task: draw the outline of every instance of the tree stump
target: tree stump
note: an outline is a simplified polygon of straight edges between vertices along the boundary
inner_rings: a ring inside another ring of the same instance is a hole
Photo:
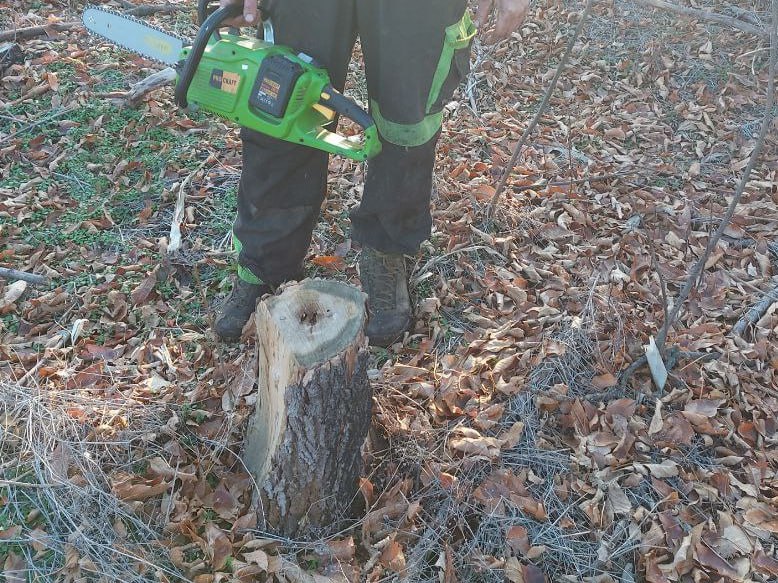
[[[246,435],[245,460],[259,487],[256,500],[266,528],[288,537],[299,537],[310,529],[329,526],[348,510],[355,497],[363,464],[361,450],[370,426],[372,403],[372,391],[367,375],[367,340],[364,333],[366,296],[354,287],[334,281],[307,280],[286,288],[281,294],[259,303],[256,314],[258,399]]]

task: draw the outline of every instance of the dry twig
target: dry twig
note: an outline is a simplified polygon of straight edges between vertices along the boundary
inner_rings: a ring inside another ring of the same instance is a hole
[[[177,73],[172,67],[167,67],[148,76],[141,81],[133,85],[124,97],[126,105],[133,107],[138,105],[146,95],[157,89],[175,82]]]
[[[669,316],[664,322],[657,336],[656,343],[661,354],[664,352],[664,346],[668,333],[678,320],[681,310],[691,291],[695,288],[706,263],[712,251],[718,243],[732,219],[763,148],[766,136],[771,124],[773,108],[775,101],[775,82],[776,64],[778,60],[778,32],[774,25],[771,30],[771,47],[768,77],[767,97],[764,116],[759,135],[742,176],[725,214],[721,220],[717,229],[709,239],[705,250],[691,270],[676,300]],[[773,0],[772,5],[773,22],[778,24],[778,0]]]
[[[49,283],[49,279],[44,276],[39,275],[26,272],[10,268],[0,267],[0,277],[25,281],[34,285],[45,285]]]
[[[773,303],[778,302],[778,283],[776,283],[765,295],[740,318],[732,329],[732,333],[741,337],[748,326],[756,324],[764,315]]]
[[[510,159],[503,172],[502,177],[492,197],[488,212],[488,217],[493,217],[501,195],[519,156],[529,136],[537,125],[547,106],[564,69],[591,10],[594,0],[588,0],[575,30],[569,41],[565,52],[561,59],[554,76],[534,116],[522,135]]]
[[[663,10],[666,10],[685,17],[732,27],[757,36],[764,39],[770,39],[770,33],[762,28],[753,25],[743,20],[736,18],[712,12],[678,5],[662,0],[639,0],[642,4]]]
[[[0,31],[0,42],[4,41],[15,40],[15,41],[33,38],[44,35],[51,36],[53,32],[59,32],[68,31],[83,24],[78,21],[73,22],[57,23],[51,23],[40,26],[36,26]]]

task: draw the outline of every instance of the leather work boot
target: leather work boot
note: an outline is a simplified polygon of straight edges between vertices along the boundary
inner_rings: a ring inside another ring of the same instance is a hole
[[[255,284],[249,283],[236,276],[232,291],[217,312],[214,323],[213,328],[217,336],[221,341],[232,342],[239,340],[244,326],[255,310],[257,301],[262,295],[273,292],[271,286],[264,284]]]
[[[409,327],[411,322],[411,309],[405,261],[404,255],[384,253],[368,247],[363,247],[359,261],[362,289],[368,296],[369,315],[366,331],[370,344],[385,347],[398,340]]]

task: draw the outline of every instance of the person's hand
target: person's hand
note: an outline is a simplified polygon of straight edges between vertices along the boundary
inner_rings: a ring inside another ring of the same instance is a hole
[[[243,16],[223,21],[225,25],[237,27],[244,26],[255,26],[259,23],[258,10],[257,5],[259,0],[243,0]],[[222,7],[235,4],[240,4],[242,0],[220,0],[220,6]]]
[[[510,34],[521,26],[528,12],[529,6],[529,0],[479,0],[476,16],[476,23],[480,26],[485,25],[492,10],[494,8],[496,12],[496,23],[494,32],[487,37],[487,42],[495,42],[507,38]]]

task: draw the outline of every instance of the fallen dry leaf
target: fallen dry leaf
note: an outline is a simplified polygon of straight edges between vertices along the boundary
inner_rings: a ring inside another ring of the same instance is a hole
[[[12,283],[6,287],[3,296],[0,300],[0,311],[12,305],[20,298],[27,288],[27,281],[19,280]]]
[[[406,559],[401,545],[395,541],[390,541],[384,548],[379,559],[382,565],[388,569],[401,574],[405,571],[406,565]]]
[[[219,570],[223,568],[232,552],[232,546],[228,534],[212,523],[208,522],[205,526],[205,534],[208,545],[208,552],[212,565],[215,570]]]

